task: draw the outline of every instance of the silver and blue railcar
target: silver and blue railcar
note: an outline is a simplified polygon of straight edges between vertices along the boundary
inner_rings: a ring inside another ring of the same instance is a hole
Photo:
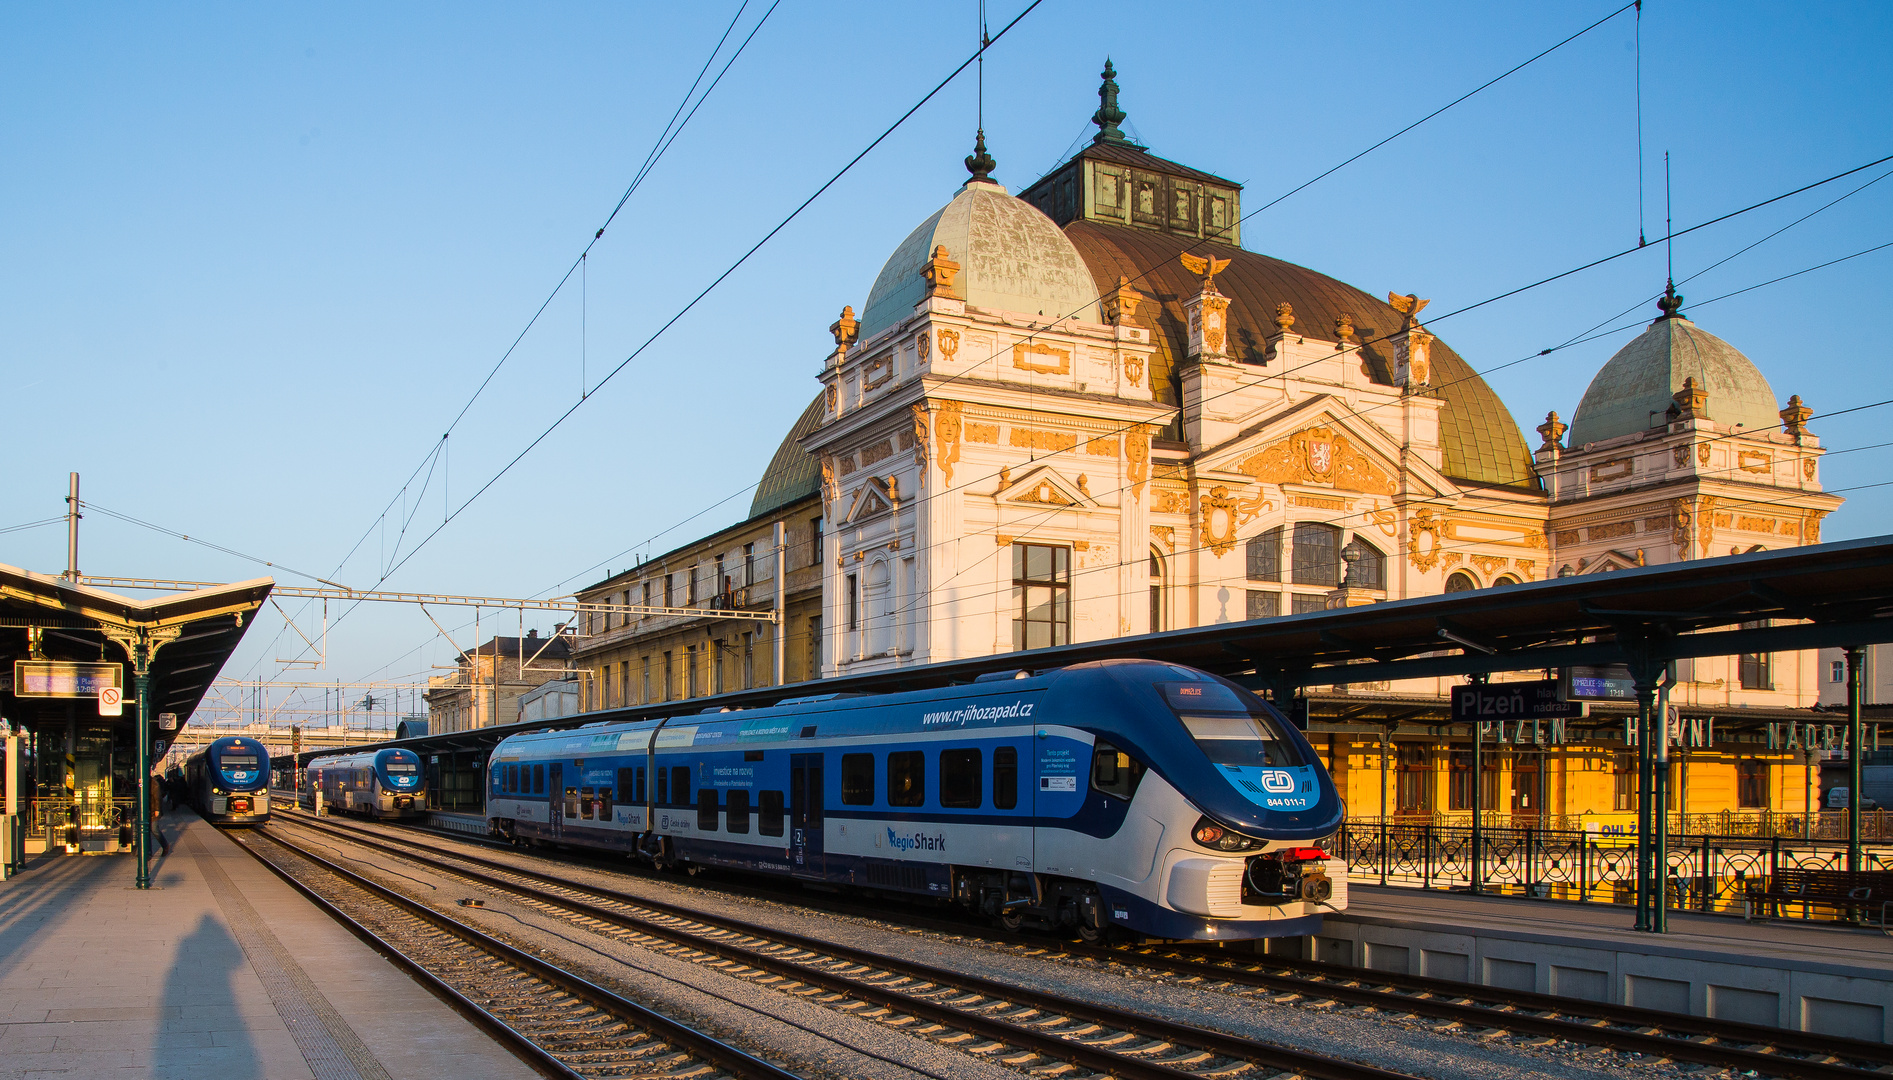
[[[402,819],[426,816],[427,798],[421,760],[412,750],[393,748],[369,752],[315,758],[305,769],[305,790],[312,805],[319,793],[324,812],[346,813],[376,819]]]
[[[1063,928],[1095,941],[1108,935],[1224,941],[1312,933],[1347,901],[1345,868],[1322,844],[1342,825],[1342,800],[1307,739],[1268,704],[1234,683],[1188,667],[1147,661],[1107,661],[905,694],[803,698],[765,708],[597,724],[511,736],[490,757],[487,802],[491,830],[517,842],[620,850],[669,868],[725,867],[859,890],[937,898],[985,913],[1006,925]]]
[[[182,783],[187,799],[205,820],[218,825],[259,825],[268,822],[270,814],[270,798],[268,790],[269,756],[261,741],[245,737],[224,737],[217,739],[185,760],[174,778]]]

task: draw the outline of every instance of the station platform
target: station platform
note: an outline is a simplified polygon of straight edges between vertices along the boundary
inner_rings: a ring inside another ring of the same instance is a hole
[[[29,860],[28,870],[0,884],[0,1080],[27,1077],[125,1075],[192,1080],[206,1076],[364,1080],[419,1076],[519,1080],[537,1076],[516,1057],[379,956],[188,809],[164,816],[172,854],[153,860],[154,890],[135,890],[131,857],[42,855]]]
[[[1281,944],[1308,958],[1374,970],[1415,975],[1881,1041],[1893,1041],[1893,938],[1879,930],[1782,920],[1748,922],[1740,918],[1671,912],[1667,934],[1635,931],[1633,910],[1625,906],[1486,896],[1352,883],[1346,911],[1326,916],[1320,935]]]

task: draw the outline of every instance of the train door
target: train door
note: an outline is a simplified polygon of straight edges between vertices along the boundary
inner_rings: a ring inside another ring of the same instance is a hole
[[[790,849],[792,873],[805,876],[825,876],[825,865],[823,839],[823,755],[819,753],[791,754],[790,761]]]
[[[564,797],[563,770],[562,764],[557,762],[546,765],[547,777],[546,793],[548,800],[548,829],[554,837],[562,837],[563,827]]]

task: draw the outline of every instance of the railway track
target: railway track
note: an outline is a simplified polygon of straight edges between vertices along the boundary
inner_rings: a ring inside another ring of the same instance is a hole
[[[1058,1078],[1115,1077],[1125,1080],[1201,1080],[1226,1077],[1304,1077],[1308,1080],[1413,1080],[1405,1074],[1243,1038],[880,954],[528,871],[490,860],[428,848],[433,854],[377,840],[362,831],[296,819],[292,827],[320,832],[410,863],[449,873],[578,923],[715,968],[723,973],[886,1024],[1025,1073]],[[269,826],[276,834],[287,822]]]
[[[799,1080],[796,1075],[568,972],[273,834],[264,838],[290,858],[274,860],[252,838],[238,834],[237,844],[358,936],[494,1036],[540,1073],[563,1080],[604,1080],[608,1078],[689,1077],[693,1080]],[[319,888],[296,873],[297,860],[329,881],[329,889]]]
[[[1088,962],[1121,965],[1213,986],[1267,994],[1278,1003],[1331,1002],[1444,1021],[1470,1030],[1566,1041],[1644,1056],[1802,1080],[1839,1080],[1893,1074],[1893,1046],[1818,1034],[1413,976],[1375,972],[1305,961],[1180,946],[1095,947],[1073,942],[1032,941],[1029,945],[960,922],[902,914],[902,924],[981,940],[997,947]],[[451,859],[646,908],[700,918],[684,909],[525,869],[496,860],[422,844],[425,849]],[[791,902],[823,911],[885,921],[888,911],[832,901],[797,898]],[[718,921],[735,933],[776,934],[729,920]],[[355,831],[310,823],[314,827],[360,836]]]

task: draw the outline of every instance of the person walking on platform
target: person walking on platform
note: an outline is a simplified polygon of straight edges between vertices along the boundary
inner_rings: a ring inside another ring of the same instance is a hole
[[[161,827],[161,810],[157,807],[153,807],[151,825],[153,833],[161,849],[162,854],[167,857],[170,853],[170,845]]]

